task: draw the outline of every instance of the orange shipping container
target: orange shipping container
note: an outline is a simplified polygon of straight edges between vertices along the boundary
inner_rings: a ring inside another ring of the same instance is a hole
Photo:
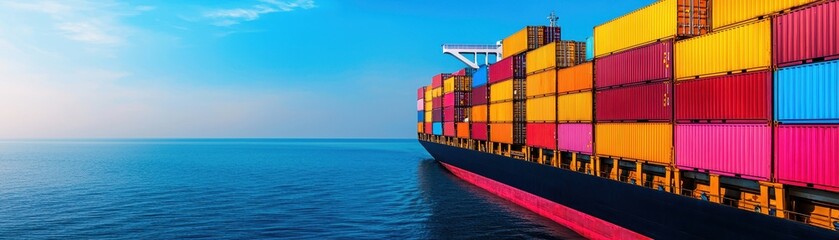
[[[526,100],[526,118],[527,122],[552,122],[556,121],[556,96],[544,96],[546,97],[532,98]]]
[[[588,62],[573,67],[557,70],[557,92],[561,93],[584,90],[592,89],[593,81],[593,66],[592,62]],[[528,91],[530,87],[528,83]]]
[[[513,122],[513,102],[503,102],[501,103],[491,103],[489,106],[489,122]]]
[[[597,123],[595,126],[595,134],[596,150],[598,155],[617,157],[646,161],[662,164],[672,164],[672,140],[673,142],[672,125],[669,123]]]
[[[423,133],[423,131],[424,133],[423,128],[425,124],[423,123],[418,123],[417,125],[418,127],[417,132],[419,133]]]
[[[490,137],[490,141],[495,142],[512,144],[513,140],[513,123],[491,123],[489,125]]]
[[[514,79],[509,79],[511,80],[507,80],[500,82],[494,83],[490,85],[490,102],[508,101],[513,99],[513,87]]]
[[[541,96],[543,95],[556,93],[556,86],[557,82],[556,79],[557,75],[555,69],[550,70],[534,74],[528,75],[526,79],[526,95],[529,99],[529,97]]]
[[[456,132],[457,137],[462,138],[470,138],[470,127],[469,123],[456,123],[456,128],[457,128]]]
[[[472,109],[470,118],[470,122],[487,122],[488,115],[487,110],[487,105],[476,105],[478,106],[473,106]]]

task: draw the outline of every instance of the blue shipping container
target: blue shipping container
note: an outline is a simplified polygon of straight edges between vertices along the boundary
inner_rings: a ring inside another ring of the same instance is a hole
[[[488,69],[486,65],[481,65],[473,74],[472,87],[475,88],[482,86],[487,84],[488,76]]]
[[[425,112],[423,111],[418,111],[418,123],[423,122],[424,122],[425,114]]]
[[[594,55],[594,46],[593,37],[588,37],[586,40],[586,59],[587,61],[591,61],[593,59]]]
[[[441,122],[433,122],[432,125],[432,134],[435,135],[443,135],[443,127]]]
[[[774,80],[775,86],[775,120],[784,123],[839,123],[839,60],[782,68],[775,72]]]

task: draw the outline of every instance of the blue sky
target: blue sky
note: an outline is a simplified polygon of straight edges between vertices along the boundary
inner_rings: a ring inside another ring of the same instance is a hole
[[[547,15],[554,9],[560,18],[563,39],[584,40],[596,25],[648,4],[654,0],[522,1],[443,1],[255,0],[231,1],[98,0],[44,0],[0,1],[0,121],[0,138],[261,137],[335,137],[410,138],[416,136],[415,88],[427,84],[433,73],[454,71],[464,66],[454,58],[441,54],[440,43],[493,43],[527,25],[545,25]]]

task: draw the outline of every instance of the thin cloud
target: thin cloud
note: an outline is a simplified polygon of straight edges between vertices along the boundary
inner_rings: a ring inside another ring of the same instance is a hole
[[[205,12],[204,17],[211,19],[213,25],[226,27],[236,25],[248,21],[253,21],[259,19],[261,15],[279,12],[290,12],[299,9],[311,9],[317,7],[313,0],[280,1],[274,0],[260,0],[261,3],[244,8],[221,9]]]

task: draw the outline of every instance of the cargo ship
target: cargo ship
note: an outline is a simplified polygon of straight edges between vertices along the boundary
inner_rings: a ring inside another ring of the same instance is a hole
[[[578,41],[564,39],[552,13],[549,26],[527,26],[493,45],[443,45],[443,50],[468,65],[457,72],[433,74],[430,84],[417,89],[418,141],[442,166],[461,179],[567,227],[589,239],[839,239],[839,2],[834,0],[661,0],[594,27],[592,37]],[[484,64],[478,63],[478,54],[486,54]],[[474,53],[474,62],[463,54]]]

